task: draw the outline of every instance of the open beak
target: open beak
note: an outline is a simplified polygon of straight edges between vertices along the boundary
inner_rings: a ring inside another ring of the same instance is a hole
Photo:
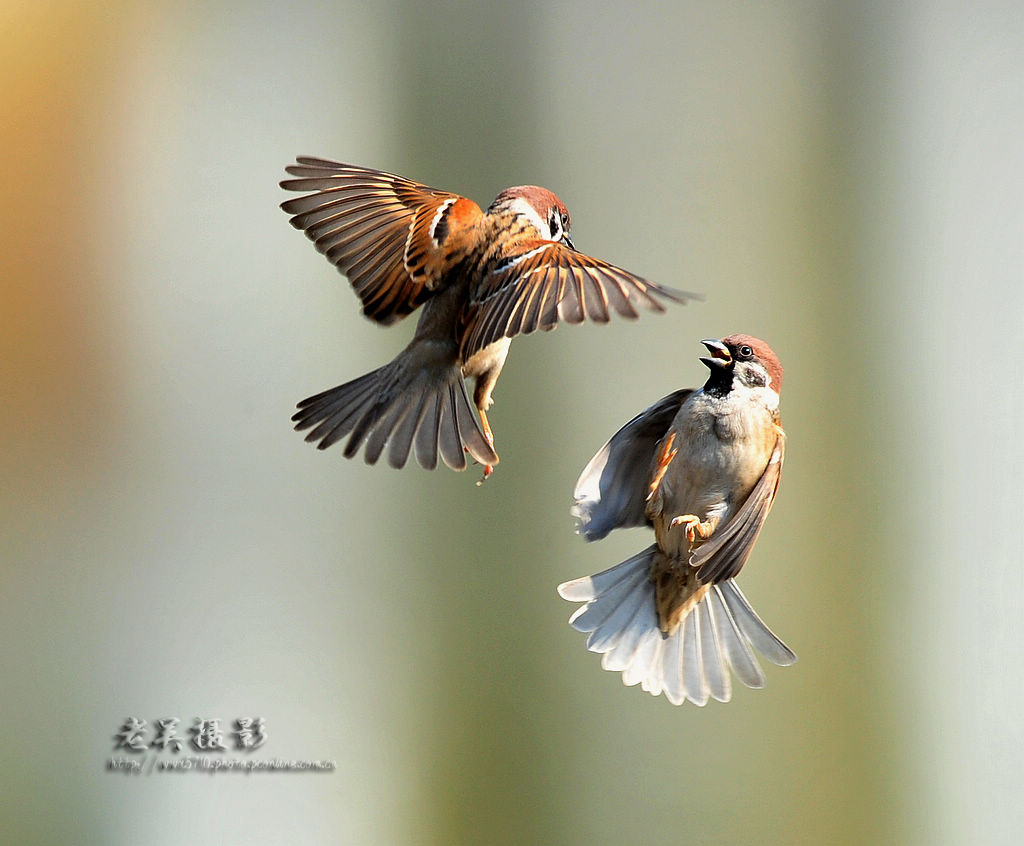
[[[732,355],[726,346],[719,340],[706,339],[701,342],[708,350],[711,356],[699,358],[701,361],[712,370],[719,369],[724,369],[730,367],[733,362]]]

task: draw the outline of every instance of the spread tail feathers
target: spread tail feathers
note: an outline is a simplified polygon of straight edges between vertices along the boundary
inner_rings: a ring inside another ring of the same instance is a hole
[[[352,458],[365,443],[365,463],[375,464],[387,447],[389,465],[402,469],[413,450],[420,465],[426,469],[435,469],[439,453],[445,464],[455,470],[465,470],[467,451],[479,464],[492,465],[498,463],[498,457],[486,439],[476,418],[459,368],[453,365],[446,380],[426,371],[410,373],[397,360],[354,380],[303,400],[298,406],[299,411],[292,417],[296,430],[312,429],[305,437],[323,450],[348,436],[343,455]]]
[[[731,697],[730,667],[740,681],[751,688],[763,687],[766,680],[751,647],[773,663],[785,667],[795,662],[797,656],[762,622],[732,579],[710,586],[670,634],[663,633],[659,625],[654,584],[649,578],[656,545],[601,573],[561,584],[557,591],[566,600],[585,603],[569,619],[574,629],[588,634],[586,645],[589,650],[603,655],[602,668],[622,672],[625,685],[639,684],[654,696],[663,693],[676,706],[686,700],[704,706],[710,697],[726,703]]]

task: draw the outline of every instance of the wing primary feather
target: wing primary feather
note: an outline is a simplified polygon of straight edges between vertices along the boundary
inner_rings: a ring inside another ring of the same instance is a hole
[[[606,294],[607,301],[618,314],[627,319],[636,319],[640,316],[630,303],[629,287],[624,283],[623,278],[620,274],[611,272],[600,274],[595,270],[588,271],[601,284]]]
[[[558,312],[560,319],[571,325],[581,324],[585,319],[585,312],[583,306],[583,294],[581,281],[572,273],[570,268],[566,268],[564,272],[564,289],[558,305]]]
[[[610,319],[607,309],[607,303],[603,289],[589,273],[583,273],[582,277],[583,287],[586,292],[584,300],[587,316],[596,323],[607,323]]]
[[[524,302],[522,308],[524,315],[522,327],[523,334],[531,334],[537,330],[541,311],[550,286],[550,274],[542,274],[540,279],[532,288],[528,302]],[[512,335],[511,331],[505,334]]]

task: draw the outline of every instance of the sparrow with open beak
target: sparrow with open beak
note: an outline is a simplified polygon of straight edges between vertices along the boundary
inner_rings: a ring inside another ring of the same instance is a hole
[[[373,465],[387,447],[389,464],[400,469],[412,450],[423,468],[435,468],[438,455],[453,470],[466,468],[466,452],[486,467],[485,478],[498,459],[486,413],[513,336],[554,328],[557,323],[608,322],[610,310],[630,319],[637,317],[637,304],[658,312],[665,310],[659,298],[684,302],[692,295],[666,288],[576,251],[569,234],[571,217],[562,202],[550,191],[533,185],[503,190],[485,212],[472,200],[384,172],[315,158],[299,157],[282,188],[307,194],[281,203],[291,220],[350,281],[367,317],[387,327],[423,306],[413,339],[391,363],[348,383],[303,400],[293,418],[298,430],[311,429],[306,438],[323,450],[347,436],[344,454],[352,458],[365,443],[365,461]],[[481,421],[473,415],[465,380],[474,379],[473,401]]]
[[[575,487],[573,514],[586,541],[598,540],[616,528],[649,525],[655,530],[655,544],[611,569],[558,586],[562,598],[585,603],[570,619],[571,626],[588,634],[587,649],[603,654],[602,667],[623,672],[623,681],[679,704],[687,699],[701,706],[711,697],[724,702],[731,698],[730,668],[748,687],[761,688],[766,679],[750,647],[781,667],[794,663],[796,656],[757,616],[734,581],[747,560],[775,498],[783,464],[785,436],[780,424],[779,403],[783,371],[778,359],[765,342],[744,334],[703,342],[711,355],[701,359],[712,371],[703,388],[678,390],[651,406],[618,431],[586,466]]]

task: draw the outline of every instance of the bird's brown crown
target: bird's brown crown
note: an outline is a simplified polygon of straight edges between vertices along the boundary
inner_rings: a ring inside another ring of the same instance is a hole
[[[781,387],[783,379],[783,368],[777,356],[766,342],[753,336],[742,334],[736,334],[724,338],[722,342],[726,345],[735,357],[740,347],[749,346],[755,358],[761,362],[771,379],[771,386],[777,393],[781,393]]]
[[[569,213],[563,202],[551,191],[540,186],[532,185],[508,187],[496,197],[490,206],[490,210],[509,205],[516,199],[522,199],[534,209],[542,220],[546,219],[550,210],[555,207],[568,223],[567,228],[571,225]]]

